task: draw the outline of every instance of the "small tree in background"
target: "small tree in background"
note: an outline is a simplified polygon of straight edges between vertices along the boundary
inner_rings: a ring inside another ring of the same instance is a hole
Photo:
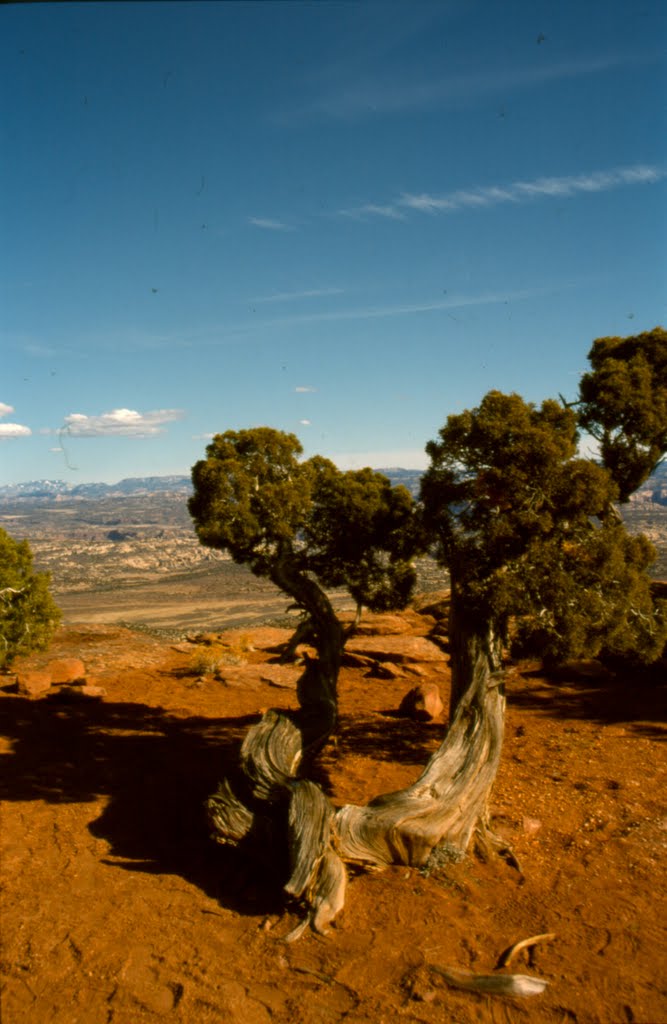
[[[592,370],[583,376],[580,386],[579,424],[599,441],[602,462],[610,471],[619,489],[619,500],[624,503],[653,472],[667,451],[667,331],[657,326],[652,331],[624,338],[608,337],[595,340],[589,354]]]
[[[49,592],[50,577],[48,573],[34,572],[32,552],[27,541],[17,541],[0,528],[0,668],[7,668],[17,655],[45,648],[60,620],[60,613]]]

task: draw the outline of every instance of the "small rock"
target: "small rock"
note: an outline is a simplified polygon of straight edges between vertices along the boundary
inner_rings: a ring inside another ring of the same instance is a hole
[[[429,675],[429,669],[425,667],[418,664],[406,666],[405,671],[407,675],[412,675],[417,676],[423,678]]]
[[[37,697],[51,689],[51,673],[45,670],[34,670],[32,671],[22,671],[17,674],[16,690],[19,695]]]
[[[523,817],[522,822],[522,826],[523,832],[527,835],[535,835],[542,827],[542,823],[539,819],[528,817]]]
[[[431,721],[437,718],[442,714],[444,707],[441,697],[439,688],[436,683],[422,683],[412,688],[404,697],[399,707],[399,714],[422,721]]]
[[[342,657],[342,664],[347,667],[356,668],[373,668],[377,663],[374,659],[362,654],[344,650]]]
[[[398,679],[404,677],[404,672],[396,665],[390,662],[383,663],[375,663],[371,669],[365,674],[368,676],[383,679]]]
[[[71,683],[85,678],[86,672],[83,661],[77,658],[64,658],[50,661],[46,667],[46,671],[50,673],[51,682],[55,684]]]

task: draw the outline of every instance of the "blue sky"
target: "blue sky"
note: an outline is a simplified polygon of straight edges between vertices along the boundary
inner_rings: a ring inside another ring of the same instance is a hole
[[[0,483],[46,478],[80,482],[188,472],[214,432],[266,424],[297,433],[308,455],[320,452],[347,466],[424,466],[424,446],[451,413],[477,404],[489,388],[518,392],[534,402],[559,393],[573,398],[593,338],[636,333],[667,322],[667,8],[661,0],[541,0],[378,3],[274,3],[105,3],[8,5],[0,9],[1,248],[0,263]]]

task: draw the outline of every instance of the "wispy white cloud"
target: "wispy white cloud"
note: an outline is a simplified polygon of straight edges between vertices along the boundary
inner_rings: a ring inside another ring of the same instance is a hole
[[[256,304],[276,303],[294,301],[305,299],[326,297],[343,294],[343,289],[336,287],[329,287],[327,288],[312,289],[297,291],[276,293],[265,296],[258,297],[252,300]]]
[[[14,423],[6,423],[4,424],[0,424],[0,440],[4,440],[30,436],[32,432],[30,428],[26,426]]]
[[[549,198],[570,198],[578,195],[605,192],[621,187],[656,184],[667,177],[667,168],[657,165],[639,165],[583,174],[554,177],[542,177],[529,181],[518,181],[502,186],[479,186],[438,195],[426,193],[404,193],[385,207],[378,206],[377,209],[393,209],[404,218],[406,210],[422,213],[435,214],[447,213],[463,209],[492,207],[506,203],[515,204]],[[358,217],[366,217],[374,213],[375,204],[366,204],[358,209]],[[346,216],[352,216],[353,210],[339,211]]]
[[[292,226],[282,221],[276,219],[259,217],[249,217],[248,222],[252,225],[261,229],[276,231],[290,231],[294,230]]]
[[[122,408],[95,416],[73,413],[66,416],[61,431],[71,436],[84,437],[116,436],[133,437],[151,437],[164,433],[166,423],[182,419],[185,411],[175,409],[159,410],[143,413],[133,410]]]
[[[215,435],[214,433],[202,433],[198,434],[192,435],[191,439],[197,441],[211,441]]]
[[[337,215],[355,219],[362,220],[372,216],[395,220],[406,220],[405,213],[394,204],[388,204],[366,203],[357,207],[345,208],[337,211]]]
[[[294,391],[297,393],[314,393],[318,390],[315,387],[307,385],[301,385],[295,387]]]
[[[15,423],[4,423],[0,425],[0,440],[7,440],[22,437],[30,436],[32,432],[29,427]],[[14,412],[14,407],[4,402],[0,402],[0,419]]]
[[[308,426],[311,425],[311,420],[307,419],[301,419],[300,418],[299,423],[304,426]]]

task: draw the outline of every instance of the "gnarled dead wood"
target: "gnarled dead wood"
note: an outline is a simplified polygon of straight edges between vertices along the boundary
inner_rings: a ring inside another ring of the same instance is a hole
[[[243,772],[250,785],[252,796],[257,800],[263,800],[271,803],[284,798],[288,782],[296,776],[302,755],[302,738],[300,730],[289,716],[275,709],[269,709],[258,723],[249,730],[242,745],[240,759]]]
[[[288,836],[292,874],[284,888],[288,895],[304,899],[310,908],[306,921],[288,936],[289,942],[299,936],[308,924],[324,935],[329,924],[340,911],[344,904],[347,877],[344,864],[331,846],[331,825],[334,813],[331,804],[318,785],[309,780],[299,780],[292,784],[288,820]]]
[[[254,823],[254,815],[240,799],[235,795],[228,780],[224,779],[218,786],[217,792],[206,800],[207,813],[209,824],[213,831],[212,838],[217,842],[223,845],[236,845],[248,836]]]
[[[402,863],[415,866],[424,866],[434,848],[444,846],[453,858],[464,856],[475,830],[486,827],[488,795],[498,768],[502,744],[505,702],[501,676],[497,672],[498,658],[494,639],[490,632],[486,636],[478,635],[469,638],[468,650],[472,660],[468,686],[460,700],[444,740],[415,783],[404,790],[378,797],[364,807],[348,805],[338,811],[335,822],[341,854],[346,858],[379,864]]]
[[[333,808],[319,786],[309,780],[298,780],[292,784],[288,816],[288,838],[290,858],[291,876],[284,888],[287,894],[299,898],[313,888],[322,859],[330,841]]]
[[[289,715],[271,708],[245,736],[240,755],[240,777],[234,788],[226,779],[207,803],[209,821],[218,842],[237,845],[255,840],[269,848],[286,835],[290,860],[290,877],[284,887],[286,894],[302,901],[307,907],[306,918],[286,937],[290,941],[299,937],[309,925],[322,934],[344,905],[347,875],[343,863],[332,847],[332,824],[334,810],[324,793],[314,782],[297,777],[303,765],[326,740],[335,722],[335,704],[331,699],[329,665],[320,666],[319,660],[308,659],[298,691],[302,707]]]

